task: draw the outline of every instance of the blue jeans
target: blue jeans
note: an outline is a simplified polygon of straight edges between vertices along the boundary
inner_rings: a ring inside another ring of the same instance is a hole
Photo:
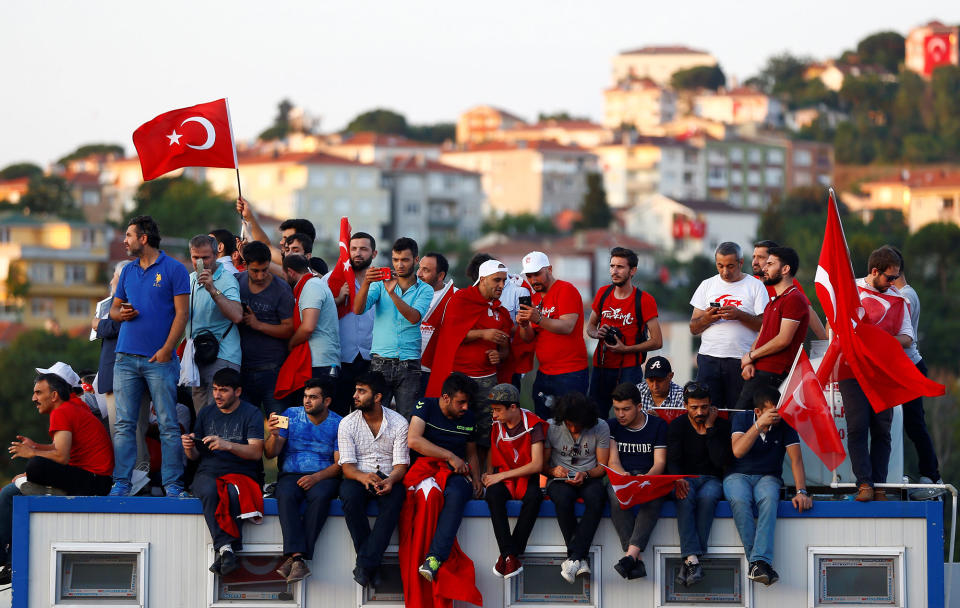
[[[735,524],[743,544],[749,562],[762,561],[773,564],[774,535],[782,480],[778,475],[752,475],[737,473],[732,473],[723,480],[724,494],[731,507]],[[755,506],[758,514],[755,522],[754,515]]]
[[[588,385],[588,372],[586,368],[582,370],[562,374],[550,375],[538,370],[532,387],[532,396],[535,408],[535,414],[545,420],[552,418],[552,405],[547,406],[547,397],[552,397],[551,404],[564,395],[573,392],[587,393]]]
[[[241,369],[242,381],[242,399],[260,408],[268,418],[271,413],[281,414],[288,406],[285,402],[276,399],[274,396],[279,366],[273,368],[259,369],[252,371],[245,369]]]
[[[711,404],[719,408],[734,408],[742,391],[744,383],[741,373],[741,361],[737,358],[720,358],[707,355],[697,354],[697,371],[696,381],[708,384],[711,400]]]
[[[599,418],[606,420],[611,417],[610,410],[612,406],[611,394],[618,384],[625,383],[636,385],[643,382],[643,368],[639,365],[619,368],[605,368],[593,367],[590,383],[590,395],[597,405]]]
[[[117,418],[115,427],[114,444],[115,468],[113,474],[114,482],[121,481],[129,482],[137,457],[136,430],[142,396],[145,390],[149,392],[157,415],[162,452],[161,477],[164,486],[174,483],[180,483],[183,472],[183,450],[180,437],[181,433],[176,413],[176,389],[179,376],[179,361],[175,355],[171,361],[163,363],[149,362],[148,358],[117,352],[114,370],[114,389],[116,397]]]
[[[286,556],[301,552],[305,559],[313,559],[315,543],[328,515],[331,501],[337,496],[340,484],[340,477],[324,479],[316,483],[308,490],[303,490],[296,482],[306,474],[300,473],[281,473],[278,478],[275,494],[283,541],[283,552]],[[306,507],[301,516],[301,507],[305,501]]]
[[[345,522],[351,535],[357,556],[355,564],[369,572],[381,566],[383,555],[397,526],[406,493],[403,483],[396,483],[386,496],[374,496],[358,481],[351,479],[344,479],[339,487]],[[378,513],[372,529],[367,515],[367,506],[371,500],[377,501]]]
[[[13,499],[17,496],[22,496],[20,490],[16,487],[14,483],[9,483],[0,490],[0,566],[5,565],[10,563],[12,551],[12,535]]]
[[[462,475],[451,475],[447,480],[444,491],[444,503],[437,520],[435,532],[427,553],[428,556],[433,556],[442,562],[448,559],[460,525],[466,505],[473,496],[473,487],[469,479]]]
[[[381,372],[386,382],[386,390],[382,400],[383,406],[390,407],[391,398],[396,400],[395,410],[409,420],[413,411],[420,389],[421,364],[419,359],[409,360],[402,360],[385,358],[375,354],[371,357],[370,370]]]
[[[690,488],[685,498],[676,500],[677,522],[681,546],[681,557],[687,557],[693,555],[701,556],[706,552],[710,532],[714,518],[716,507],[723,495],[723,487],[720,480],[716,477],[708,475],[702,475],[695,478],[687,478]]]

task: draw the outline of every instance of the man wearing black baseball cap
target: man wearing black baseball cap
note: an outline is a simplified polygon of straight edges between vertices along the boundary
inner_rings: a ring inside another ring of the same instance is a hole
[[[638,385],[641,397],[640,405],[644,411],[660,407],[679,408],[684,408],[682,387],[672,381],[674,374],[670,363],[665,357],[656,356],[649,359],[646,364],[644,374],[644,381]]]

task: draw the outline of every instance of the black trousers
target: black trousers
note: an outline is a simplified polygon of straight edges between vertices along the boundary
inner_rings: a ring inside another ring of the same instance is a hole
[[[27,480],[31,482],[61,489],[73,496],[104,496],[108,494],[112,485],[112,477],[108,475],[98,475],[75,466],[58,463],[50,459],[39,456],[28,459],[26,470]]]
[[[502,482],[491,485],[486,490],[485,499],[488,505],[496,540],[502,556],[518,556],[524,553],[529,537],[536,522],[543,496],[539,486],[539,475],[535,475],[528,478],[527,488],[521,500],[521,509],[512,534],[510,529],[507,511],[507,501],[512,499],[506,484]]]
[[[927,477],[933,481],[940,479],[939,465],[934,446],[926,425],[922,396],[907,403],[903,404],[903,418],[904,432],[914,445],[918,455],[918,466],[920,475]],[[917,369],[927,377],[928,371],[923,359],[916,364]]]

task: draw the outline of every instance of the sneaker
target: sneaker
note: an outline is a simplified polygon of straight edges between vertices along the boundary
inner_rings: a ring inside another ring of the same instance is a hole
[[[561,577],[570,584],[573,584],[580,568],[580,564],[579,560],[574,560],[568,559],[561,563]]]
[[[945,494],[947,492],[945,488],[918,488],[910,491],[910,498],[914,500],[934,500]],[[942,479],[938,479],[935,481],[927,477],[920,477],[917,483],[926,484],[943,484]]]
[[[686,586],[689,587],[694,585],[702,580],[704,575],[701,563],[692,564],[684,562],[684,565]]]
[[[623,578],[629,580],[630,574],[636,566],[637,560],[631,556],[625,554],[614,566],[614,570]]]
[[[109,496],[119,496],[124,497],[130,495],[131,486],[130,482],[121,480],[122,481],[115,481],[108,495]]]
[[[441,566],[441,562],[434,556],[427,556],[427,557],[418,569],[419,574],[426,580],[430,582],[434,581],[440,566]]]
[[[188,492],[181,486],[175,483],[172,483],[165,486],[165,496],[169,498],[190,498],[193,496]]]
[[[768,581],[767,585],[769,586],[775,584],[779,580],[779,576],[777,572],[773,569],[771,565],[765,564],[768,576],[769,583]]]
[[[363,587],[370,586],[370,580],[366,569],[358,565],[353,569],[353,578],[357,584]],[[290,561],[292,562],[292,558]]]
[[[293,557],[289,557],[274,571],[280,576],[285,579],[290,575],[290,572],[294,559]]]
[[[149,464],[141,464],[134,468],[131,479],[131,485],[130,496],[137,496],[149,483]]]
[[[684,561],[680,566],[674,580],[676,586],[680,586],[687,587],[686,574],[686,564]]]
[[[500,578],[504,578],[505,568],[505,557],[501,554],[492,569],[494,575]]]
[[[882,488],[875,488],[874,491],[873,501],[887,501],[887,497],[886,490]]]
[[[28,481],[25,481],[19,487],[20,493],[25,496],[38,495],[45,495],[66,496],[68,492],[52,486],[43,485]]]
[[[873,487],[865,483],[859,485],[855,500],[859,502],[868,502],[873,500],[874,498],[875,491]]]
[[[235,570],[236,570],[239,564],[235,554],[231,549],[220,553],[219,575],[226,576]]]
[[[220,569],[222,560],[222,556],[218,551],[214,561],[209,567],[208,570],[216,575],[220,575]]]
[[[287,583],[291,583],[303,580],[311,574],[309,567],[305,563],[303,559],[294,559],[289,575],[286,578]]]
[[[766,585],[769,585],[769,575],[762,566],[765,563],[761,561],[754,561],[756,562],[751,562],[748,575],[748,578],[752,581]]]
[[[12,583],[12,568],[10,564],[5,564],[0,570],[0,585],[7,585]]]
[[[587,575],[591,573],[591,569],[590,568],[588,558],[583,558],[585,559],[579,560],[579,567],[576,573],[576,577],[577,576]]]
[[[632,580],[646,577],[647,574],[644,562],[640,559],[637,559],[635,567],[628,576],[628,580]]]
[[[518,575],[523,571],[523,566],[519,559],[515,555],[506,556],[504,567],[504,578],[508,579]]]

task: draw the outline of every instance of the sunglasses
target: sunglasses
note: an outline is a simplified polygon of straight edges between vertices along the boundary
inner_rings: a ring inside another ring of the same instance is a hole
[[[893,282],[900,278],[900,274],[895,275],[891,275],[883,273],[883,275],[886,279],[889,282]]]
[[[687,396],[702,395],[704,396],[709,394],[709,386],[705,383],[694,381],[686,383],[683,389],[683,394]]]

